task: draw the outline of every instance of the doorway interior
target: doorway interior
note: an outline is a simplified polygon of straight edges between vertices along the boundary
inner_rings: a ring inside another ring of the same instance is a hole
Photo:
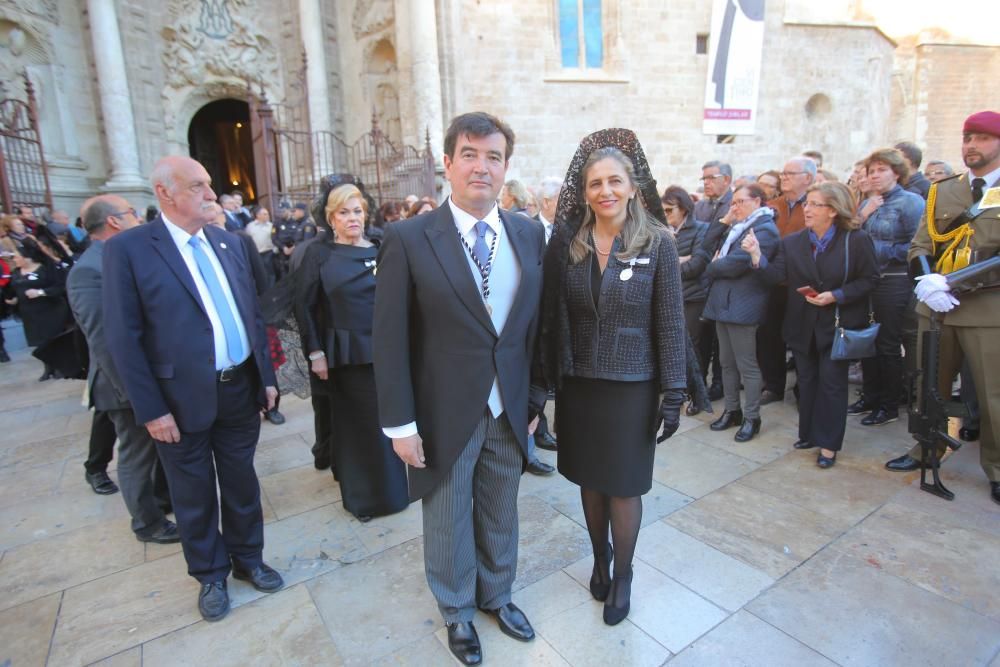
[[[189,155],[202,164],[211,176],[213,188],[218,196],[236,190],[242,193],[245,205],[256,202],[257,194],[248,102],[236,99],[221,99],[205,105],[193,117],[188,130]]]

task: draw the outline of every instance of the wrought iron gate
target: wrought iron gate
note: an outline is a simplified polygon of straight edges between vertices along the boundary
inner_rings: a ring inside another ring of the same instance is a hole
[[[36,101],[32,84],[25,72],[24,77],[27,102],[12,98],[0,100],[0,205],[5,213],[13,213],[15,206],[24,205],[34,208],[44,206],[52,209],[52,199],[38,122]]]

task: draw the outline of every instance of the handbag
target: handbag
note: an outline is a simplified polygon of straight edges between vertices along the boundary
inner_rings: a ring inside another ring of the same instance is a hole
[[[835,308],[835,326],[834,337],[831,352],[831,359],[837,361],[862,359],[876,356],[876,339],[881,325],[875,321],[871,298],[869,293],[869,324],[866,328],[857,330],[849,329],[840,326],[839,303]],[[849,246],[850,230],[845,236],[845,270],[844,281],[847,281],[849,266]]]

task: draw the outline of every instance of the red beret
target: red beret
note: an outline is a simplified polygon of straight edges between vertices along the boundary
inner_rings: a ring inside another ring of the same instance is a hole
[[[1000,113],[992,111],[983,111],[970,115],[965,121],[962,133],[978,132],[1000,137]]]

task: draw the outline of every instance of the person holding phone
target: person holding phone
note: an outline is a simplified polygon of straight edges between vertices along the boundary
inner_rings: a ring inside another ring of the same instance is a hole
[[[785,281],[788,286],[788,305],[783,322],[782,333],[795,358],[799,387],[799,433],[794,449],[820,448],[816,464],[822,468],[833,467],[846,430],[849,362],[830,359],[835,326],[835,306],[839,305],[841,325],[849,329],[863,328],[868,323],[868,296],[878,283],[878,267],[872,242],[865,232],[857,229],[852,195],[846,186],[835,182],[827,182],[809,187],[804,207],[805,228],[782,239],[776,256],[770,263],[761,252],[760,243],[751,229],[740,245],[749,254],[759,280],[772,285]]]

